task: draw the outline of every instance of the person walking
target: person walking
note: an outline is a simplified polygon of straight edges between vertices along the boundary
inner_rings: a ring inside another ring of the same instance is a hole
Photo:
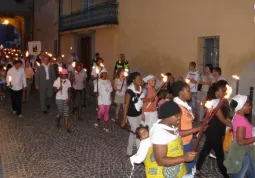
[[[62,69],[67,69],[67,67],[65,63],[63,63],[63,58],[60,56],[57,57],[57,62],[54,64],[53,65],[55,71],[55,75],[57,79],[59,76],[59,67],[64,68]]]
[[[71,76],[72,88],[73,88],[72,93],[72,97],[73,105],[72,114],[74,114],[77,109],[78,111],[78,120],[82,120],[81,115],[82,105],[84,104],[85,96],[85,92],[88,96],[88,92],[86,86],[87,73],[83,70],[82,69],[82,64],[80,63],[78,63],[75,68],[74,74],[73,72]]]
[[[127,89],[126,78],[124,75],[124,70],[120,69],[118,72],[117,78],[115,78],[114,83],[114,90],[116,91],[115,94],[115,98],[114,102],[117,104],[115,115],[115,122],[119,122],[119,112],[122,105],[124,105],[124,103],[125,93]]]
[[[156,77],[153,75],[147,75],[143,80],[146,84],[146,86],[144,88],[143,93],[145,93],[144,104],[143,103],[142,116],[142,120],[144,123],[144,125],[148,125],[150,129],[155,122],[156,124],[157,118],[157,109],[158,97],[156,94],[155,88],[156,82]]]
[[[15,60],[13,63],[14,66],[8,70],[6,79],[7,83],[7,85],[10,89],[11,98],[12,102],[12,106],[13,114],[15,114],[20,118],[22,118],[22,91],[25,90],[26,90],[27,86],[25,73],[23,68],[21,67],[22,63],[22,61],[20,60]]]
[[[64,128],[67,133],[71,133],[71,131],[68,127],[68,117],[70,100],[71,86],[71,82],[67,79],[68,73],[67,69],[63,69],[61,72],[59,77],[55,80],[53,84],[54,90],[56,93],[56,104],[58,109],[57,122],[57,127],[61,127],[60,121],[61,117],[64,117]]]
[[[53,93],[53,82],[56,80],[55,73],[53,66],[49,64],[49,57],[45,56],[43,59],[43,64],[37,69],[35,77],[35,83],[36,89],[38,89],[40,93],[40,99],[41,109],[45,115],[46,113],[47,115],[49,108],[50,110],[50,106]]]
[[[134,133],[135,133],[136,129],[140,126],[141,122],[142,114],[141,108],[137,109],[136,105],[138,104],[140,100],[143,95],[142,94],[143,91],[141,85],[142,87],[142,78],[140,73],[136,72],[132,73],[131,73],[127,81],[128,88],[125,95],[124,108],[123,117],[121,125],[121,127],[125,127],[125,126],[127,122],[128,121],[131,128],[132,133],[130,133],[128,141],[127,151],[126,152],[127,156],[131,156],[133,152],[133,148],[135,145],[137,149],[139,149],[140,141],[136,136]]]
[[[229,178],[226,168],[223,163],[224,161],[223,139],[225,135],[226,127],[226,126],[231,127],[232,127],[231,120],[230,122],[227,118],[229,117],[230,109],[228,102],[226,102],[217,112],[213,117],[209,123],[208,127],[205,132],[206,139],[204,144],[202,150],[199,155],[196,166],[196,177],[206,177],[200,171],[203,164],[207,156],[213,148],[217,158],[217,164],[220,171],[220,172],[224,178]],[[216,83],[213,83],[211,87],[209,88],[207,98],[206,100],[212,100],[212,102],[216,102],[222,99],[226,94],[227,89],[226,85],[229,84],[225,81],[221,80]]]
[[[34,76],[34,72],[30,65],[30,63],[27,59],[25,62],[25,70],[24,68],[25,72],[27,85],[27,90],[23,90],[23,102],[27,102],[28,101],[28,97],[31,89],[31,84],[32,86]]]

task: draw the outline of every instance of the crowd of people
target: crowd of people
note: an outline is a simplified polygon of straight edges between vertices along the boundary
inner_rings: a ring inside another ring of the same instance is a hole
[[[130,72],[130,67],[123,54],[120,55],[120,59],[116,62],[113,81],[108,78],[108,70],[98,52],[92,60],[90,78],[93,82],[94,91],[97,97],[97,107],[98,113],[94,124],[94,128],[100,128],[100,120],[104,121],[104,131],[109,133],[109,112],[111,104],[116,102],[116,109],[114,122],[124,128],[129,124],[130,130],[126,153],[132,164],[144,162],[146,177],[185,177],[189,176],[208,177],[201,172],[201,168],[210,151],[214,150],[219,169],[223,177],[242,177],[246,176],[250,178],[255,176],[255,151],[253,145],[255,138],[252,134],[252,126],[245,116],[251,112],[251,104],[248,96],[238,95],[231,99],[230,105],[227,101],[216,113],[203,131],[206,138],[205,142],[202,146],[202,150],[198,156],[193,148],[194,144],[194,135],[201,131],[201,127],[192,127],[195,120],[202,122],[209,109],[205,107],[205,101],[213,101],[217,105],[226,94],[228,82],[222,75],[221,67],[206,64],[202,75],[197,71],[195,62],[189,62],[189,71],[185,77],[174,77],[169,71],[158,77],[151,74],[144,77],[138,72]],[[68,120],[70,113],[78,112],[78,119],[82,119],[81,112],[82,107],[85,103],[85,96],[89,94],[87,88],[88,74],[82,63],[73,52],[64,64],[63,56],[54,57],[50,54],[42,51],[39,55],[34,57],[15,49],[0,49],[0,88],[0,98],[5,99],[4,87],[8,86],[11,96],[13,113],[22,119],[22,103],[29,101],[29,94],[33,82],[40,95],[40,102],[41,110],[44,114],[48,113],[52,105],[52,98],[55,97],[55,102],[59,112],[56,118],[56,126],[61,127],[60,118],[64,118],[64,128],[67,133],[72,132],[68,126]],[[227,126],[233,129],[233,140],[226,156],[223,147],[223,142]],[[235,112],[232,120],[231,109]],[[138,152],[134,155],[135,147]],[[119,112],[123,107],[123,113]]]

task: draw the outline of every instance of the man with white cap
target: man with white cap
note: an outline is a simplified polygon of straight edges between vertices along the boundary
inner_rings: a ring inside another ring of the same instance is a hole
[[[143,92],[145,96],[144,100],[142,116],[142,120],[144,121],[144,125],[148,125],[150,129],[157,120],[157,106],[158,98],[156,94],[155,88],[156,82],[156,77],[153,75],[147,75],[143,80],[146,84],[146,85]]]

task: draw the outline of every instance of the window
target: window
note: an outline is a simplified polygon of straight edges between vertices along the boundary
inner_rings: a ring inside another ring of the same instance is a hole
[[[204,66],[207,64],[211,64],[215,67],[219,67],[219,40],[220,40],[219,36],[213,36],[209,37],[203,37],[199,38],[200,52],[199,67],[199,71],[202,72],[204,71]]]

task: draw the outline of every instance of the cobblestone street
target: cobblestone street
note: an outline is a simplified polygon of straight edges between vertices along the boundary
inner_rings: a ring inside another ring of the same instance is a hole
[[[19,119],[12,115],[9,98],[2,102],[0,106],[0,142],[1,140],[0,150],[1,164],[0,175],[5,178],[96,178],[128,178],[132,169],[128,159],[125,154],[128,135],[128,132],[119,128],[113,124],[109,133],[105,133],[102,129],[95,129],[93,125],[96,114],[95,107],[95,103],[83,110],[83,121],[79,121],[74,117],[70,119],[70,127],[74,133],[66,134],[63,129],[56,128],[55,121],[56,110],[54,106],[48,115],[44,115],[40,112],[38,98],[34,92],[29,102],[23,105],[23,111],[24,119]],[[204,165],[203,170],[209,177],[221,177],[218,172],[215,160],[208,159]],[[143,165],[135,165],[134,177],[140,178],[144,177],[144,169]],[[87,103],[94,103],[95,99],[90,98]]]

